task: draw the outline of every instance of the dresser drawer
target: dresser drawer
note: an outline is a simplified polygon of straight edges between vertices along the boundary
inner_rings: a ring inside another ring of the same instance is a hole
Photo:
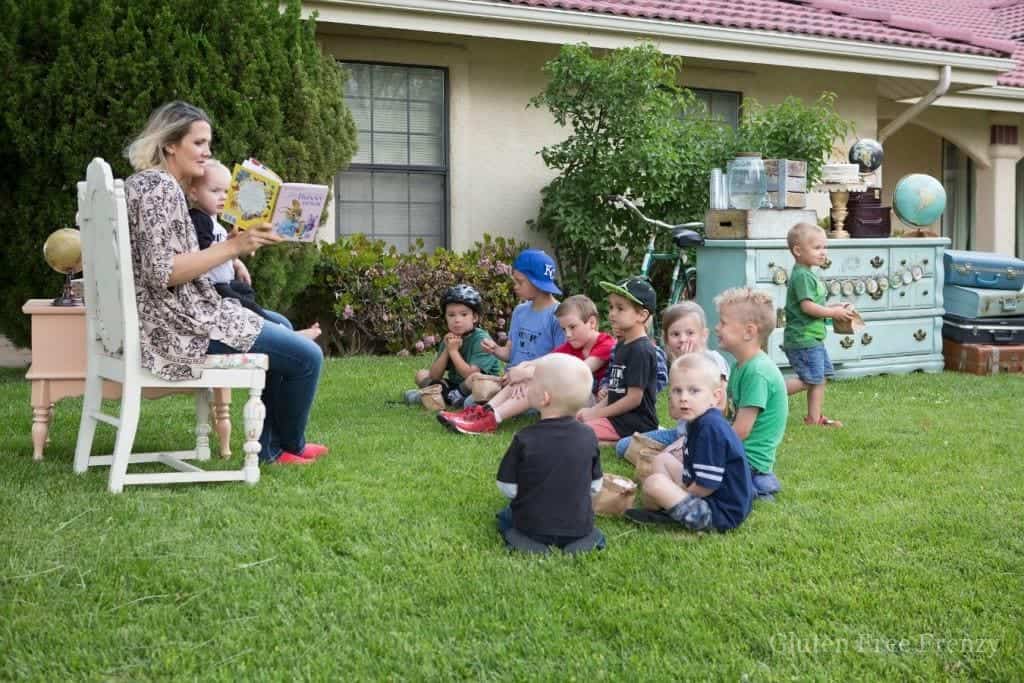
[[[826,292],[826,300],[825,305],[831,306],[846,303],[851,303],[855,309],[862,312],[887,310],[889,304],[889,291],[881,289],[878,283],[879,278],[825,278]]]
[[[937,297],[933,278],[926,278],[921,280],[901,285],[896,288],[891,288],[888,292],[890,303],[890,308],[895,309],[920,308],[926,309],[935,308]]]
[[[831,278],[873,277],[884,274],[888,274],[889,262],[889,250],[884,248],[837,248],[834,240],[830,242],[828,252],[829,263],[821,267],[821,274],[824,279]]]
[[[935,269],[936,249],[932,247],[898,247],[890,249],[890,273],[898,272],[920,266],[924,277],[934,277]]]
[[[864,329],[856,335],[861,357],[898,356],[906,356],[916,354],[936,353],[941,351],[941,317],[925,317],[906,319],[869,321]]]
[[[827,327],[828,333],[825,340],[825,347],[833,364],[839,364],[858,360],[862,354],[862,346],[859,342],[859,335],[843,335],[834,332],[831,327]],[[779,367],[789,367],[789,361],[782,347],[785,331],[781,328],[776,328],[770,337],[768,343],[768,354]]]
[[[795,264],[794,258],[788,249],[763,249],[756,253],[756,267],[755,277],[758,282],[771,283],[785,285]],[[785,274],[785,280],[777,276],[780,271]]]

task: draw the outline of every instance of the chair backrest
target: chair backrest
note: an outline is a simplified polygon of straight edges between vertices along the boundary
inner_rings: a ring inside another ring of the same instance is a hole
[[[88,353],[90,358],[98,354],[121,359],[126,367],[135,368],[139,367],[139,330],[127,211],[123,181],[114,179],[109,165],[101,158],[96,158],[87,166],[86,181],[78,183],[78,222],[81,233]]]

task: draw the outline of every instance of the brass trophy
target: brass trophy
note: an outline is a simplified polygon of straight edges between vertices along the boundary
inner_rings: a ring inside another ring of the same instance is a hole
[[[43,253],[46,263],[54,270],[65,275],[65,281],[62,293],[52,301],[53,306],[79,306],[83,304],[83,300],[75,294],[72,284],[72,275],[82,271],[81,238],[78,230],[69,228],[63,228],[55,231],[49,235],[43,246]]]

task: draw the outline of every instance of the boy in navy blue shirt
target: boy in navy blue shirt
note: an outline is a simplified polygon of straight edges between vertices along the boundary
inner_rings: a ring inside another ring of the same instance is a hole
[[[674,361],[670,373],[670,411],[673,418],[687,420],[688,436],[674,443],[658,456],[653,471],[642,483],[646,509],[633,508],[626,512],[626,518],[639,523],[662,523],[678,525],[693,531],[717,530],[726,531],[740,525],[750,512],[754,495],[750,469],[746,460],[742,442],[718,409],[724,390],[719,366],[705,354],[688,354]]]

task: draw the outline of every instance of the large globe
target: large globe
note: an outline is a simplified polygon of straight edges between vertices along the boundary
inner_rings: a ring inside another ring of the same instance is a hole
[[[43,246],[43,253],[46,263],[55,271],[66,274],[80,272],[82,268],[81,243],[79,230],[64,228],[55,231],[48,237]]]
[[[931,176],[924,174],[911,174],[900,179],[896,185],[893,194],[893,208],[898,218],[905,223],[915,226],[927,226],[937,221],[943,214],[946,204],[946,193],[941,183]]]
[[[869,173],[875,171],[881,166],[883,159],[883,149],[880,143],[874,139],[866,138],[858,139],[851,147],[848,156],[850,163],[854,163],[858,164],[860,173]]]

